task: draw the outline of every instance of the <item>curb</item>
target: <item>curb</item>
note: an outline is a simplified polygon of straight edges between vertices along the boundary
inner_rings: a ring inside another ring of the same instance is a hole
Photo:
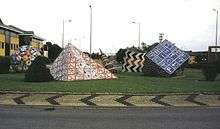
[[[92,93],[87,92],[89,93],[83,92],[84,93],[76,92],[31,92],[23,91],[25,92],[21,91],[0,91],[0,93],[7,94],[7,93],[14,94],[56,94],[73,95],[129,95],[136,96],[153,95],[193,95],[191,94],[196,95],[200,95],[198,94],[205,95],[220,95],[220,92],[186,92],[179,93],[175,92],[177,93],[172,92],[158,93],[154,92],[156,93],[112,93],[106,92],[100,93],[90,92]]]

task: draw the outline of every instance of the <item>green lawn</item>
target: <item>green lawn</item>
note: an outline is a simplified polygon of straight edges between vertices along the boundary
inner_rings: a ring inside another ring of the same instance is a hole
[[[100,80],[80,81],[66,82],[54,81],[50,82],[36,83],[24,82],[24,74],[0,74],[0,91],[23,91],[38,92],[36,91],[43,92],[61,92],[84,93],[124,93],[157,93],[161,92],[165,93],[170,92],[186,93],[193,92],[220,92],[220,74],[214,82],[200,81],[198,80],[205,80],[200,70],[188,69],[184,71],[185,77],[164,78],[162,77],[153,77],[143,76],[142,73],[121,73],[117,75],[119,79],[111,80]]]

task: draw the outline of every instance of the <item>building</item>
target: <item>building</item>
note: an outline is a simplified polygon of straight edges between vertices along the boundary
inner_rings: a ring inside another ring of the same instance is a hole
[[[19,44],[20,46],[24,45],[28,45],[32,46],[32,47],[37,49],[40,50],[43,48],[43,43],[44,39],[40,37],[35,35],[33,31],[26,31],[17,27],[10,25],[8,26],[14,29],[22,32],[23,33],[19,34]]]
[[[26,31],[17,27],[16,27],[12,25],[7,25],[3,24],[3,23],[0,18],[0,56],[9,56],[20,46],[25,45],[29,45],[41,51],[43,51],[43,43],[44,39],[40,37],[35,35],[33,31]]]
[[[22,34],[22,32],[14,29],[8,26],[3,24],[3,23],[0,18],[0,56],[10,56],[19,46],[19,34]]]

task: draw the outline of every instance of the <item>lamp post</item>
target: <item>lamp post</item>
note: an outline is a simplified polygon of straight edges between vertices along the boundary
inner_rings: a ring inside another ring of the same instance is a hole
[[[64,32],[65,26],[66,21],[67,22],[71,22],[73,20],[70,19],[68,20],[63,20],[63,22],[62,26],[63,24],[62,29],[62,48],[64,48],[64,34],[65,30]]]
[[[138,26],[138,46],[140,49],[140,35],[141,23],[139,22],[132,22],[133,24],[137,24]]]
[[[218,38],[218,10],[216,9],[214,9],[212,10],[216,12],[216,36],[215,39],[216,37],[215,42],[215,46],[217,46]]]
[[[90,11],[90,56],[92,52],[92,5],[89,5]]]

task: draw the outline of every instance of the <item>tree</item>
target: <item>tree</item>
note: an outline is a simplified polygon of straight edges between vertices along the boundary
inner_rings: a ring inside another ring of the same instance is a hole
[[[214,81],[217,76],[218,72],[217,71],[217,66],[214,64],[205,64],[207,65],[203,65],[202,72],[205,77],[206,81]]]
[[[4,56],[6,57],[0,57],[0,74],[4,74],[9,73],[10,65],[11,58],[8,56]]]
[[[155,43],[151,45],[146,45],[142,46],[142,51],[146,53],[148,53],[150,51],[160,43]]]
[[[98,53],[93,53],[89,56],[93,59],[100,59],[101,57],[102,56]]]
[[[48,58],[52,61],[54,61],[59,55],[62,51],[63,50],[59,45],[55,44],[51,45],[53,44],[50,42],[45,43],[47,44],[48,48]]]
[[[52,43],[50,42],[46,42],[46,44],[48,47],[48,48],[52,46]]]
[[[117,53],[116,54],[116,61],[122,64],[123,62],[124,64],[124,59],[123,59],[125,55],[125,51],[126,53],[127,49],[121,49],[123,48],[119,49]]]

